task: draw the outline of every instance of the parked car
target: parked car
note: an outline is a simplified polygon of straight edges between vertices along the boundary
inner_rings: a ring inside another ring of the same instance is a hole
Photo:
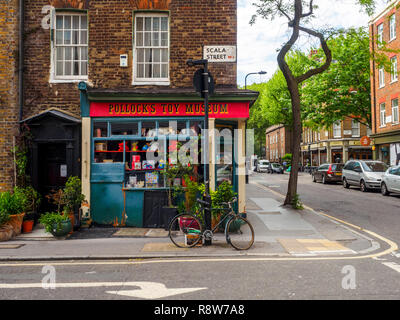
[[[385,173],[382,178],[381,189],[382,194],[386,196],[390,194],[391,193],[399,193],[400,195],[400,166],[396,166],[389,168]]]
[[[270,166],[270,162],[267,160],[260,160],[257,162],[256,171],[259,172],[268,172],[269,166]]]
[[[359,187],[362,192],[366,192],[370,189],[380,189],[381,185],[382,177],[388,168],[386,164],[380,161],[351,160],[346,163],[343,169],[342,174],[342,180],[344,188],[349,188],[351,185]]]
[[[315,182],[321,182],[325,184],[329,182],[342,182],[342,170],[344,166],[344,164],[340,163],[330,163],[332,164],[327,163],[329,164],[324,164],[320,166],[314,171],[312,173],[312,181]]]
[[[282,174],[284,173],[284,169],[282,165],[278,163],[271,163],[269,169],[268,169],[269,171],[267,172],[272,173],[277,173]]]

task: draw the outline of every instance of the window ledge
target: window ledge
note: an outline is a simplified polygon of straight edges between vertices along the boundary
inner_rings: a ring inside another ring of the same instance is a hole
[[[83,78],[81,79],[50,79],[49,82],[50,84],[54,84],[71,83],[78,83],[83,81],[86,82],[88,81],[88,78]]]
[[[398,82],[398,79],[391,81],[390,84],[393,84]]]
[[[141,82],[135,81],[131,84],[135,86],[145,85],[149,85],[164,86],[168,86],[170,85],[170,81],[145,81]]]
[[[381,86],[380,85],[378,89],[381,89],[385,87],[385,85]]]

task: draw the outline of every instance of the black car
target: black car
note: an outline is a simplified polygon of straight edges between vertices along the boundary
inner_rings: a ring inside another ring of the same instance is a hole
[[[313,182],[317,182],[319,181],[325,184],[329,182],[341,182],[342,180],[342,170],[344,166],[344,164],[338,163],[330,163],[332,164],[327,163],[329,164],[324,164],[320,166],[314,171],[312,173],[312,180]]]

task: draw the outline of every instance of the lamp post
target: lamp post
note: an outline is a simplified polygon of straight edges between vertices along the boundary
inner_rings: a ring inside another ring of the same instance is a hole
[[[248,73],[245,77],[245,89],[247,89],[247,77],[250,75],[255,74],[264,75],[268,73],[265,71],[260,71],[258,72]]]
[[[205,132],[204,139],[204,149],[205,169],[204,176],[205,192],[203,200],[208,204],[205,208],[205,213],[204,217],[206,230],[211,230],[211,198],[210,194],[209,171],[209,154],[208,150],[209,146],[209,135],[208,131],[209,127],[209,105],[210,75],[208,69],[208,60],[204,59],[199,60],[195,60],[189,59],[186,64],[191,67],[196,66],[203,66],[202,73],[201,85],[198,87],[201,87],[201,95],[204,99],[205,113],[204,122],[205,120],[204,127]],[[204,243],[206,245],[211,245],[213,239],[206,237]]]

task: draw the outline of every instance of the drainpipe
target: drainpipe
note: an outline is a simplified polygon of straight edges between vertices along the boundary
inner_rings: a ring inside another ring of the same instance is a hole
[[[373,117],[374,123],[372,124],[374,128],[376,135],[377,131],[376,129],[377,127],[377,116],[376,95],[376,87],[375,83],[376,79],[375,67],[375,59],[374,61],[375,53],[375,23],[373,23],[371,27],[372,39],[372,52],[373,56],[372,63],[372,76],[373,82],[372,80],[373,100]],[[378,157],[377,158],[378,151],[374,149],[373,154],[373,158],[375,161]],[[374,143],[375,147],[376,149],[376,145]]]
[[[19,104],[19,121],[21,122],[23,119],[23,114],[24,94],[23,76],[24,66],[24,38],[23,40],[24,34],[24,0],[19,0],[19,65],[18,63],[19,69]]]

